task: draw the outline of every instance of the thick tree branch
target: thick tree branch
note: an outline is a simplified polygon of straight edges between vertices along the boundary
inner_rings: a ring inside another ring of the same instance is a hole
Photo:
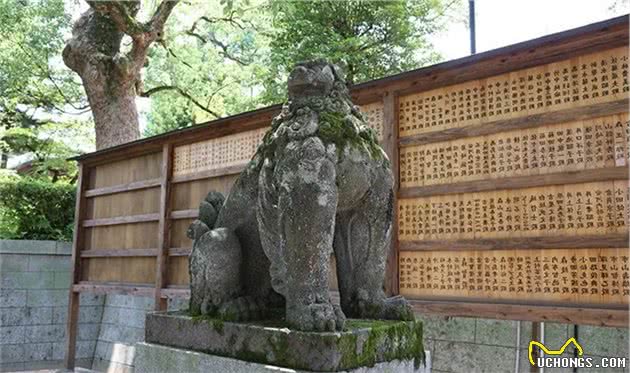
[[[163,40],[163,32],[164,26],[173,9],[177,4],[179,0],[163,0],[160,4],[150,20],[146,23],[142,25],[142,33],[131,35],[132,39],[132,49],[125,55],[117,59],[117,64],[123,75],[126,75],[137,79],[140,71],[145,63],[148,49],[153,42]]]
[[[164,25],[166,22],[172,11],[179,1],[180,0],[163,0],[158,7],[158,8],[151,19],[148,23],[149,29],[160,35],[156,36],[161,39],[161,35]]]
[[[145,26],[146,31],[141,38],[133,38],[133,44],[132,49],[129,53],[128,57],[133,61],[134,67],[139,71],[142,67],[144,65],[147,53],[147,50],[151,43],[162,40],[164,26],[173,9],[177,4],[179,0],[163,0],[160,4],[149,22]]]
[[[115,61],[121,73],[126,76],[133,77],[138,74],[145,62],[148,49],[152,42],[162,40],[164,26],[173,9],[177,4],[179,0],[163,0],[151,18],[147,23],[143,23],[136,20],[135,17],[140,7],[140,1],[136,0],[130,2],[120,1],[105,1],[87,0],[88,4],[97,12],[102,15],[109,17],[114,23],[119,31],[128,35],[132,38],[132,49],[125,55],[120,55],[115,57]]]
[[[135,19],[135,15],[138,11],[140,7],[140,2],[136,0],[131,2],[127,1],[120,2],[118,1],[87,1],[90,6],[96,11],[103,15],[109,16],[109,18],[113,20],[119,30],[133,38],[141,36],[142,34],[146,32],[145,25]]]
[[[221,117],[219,114],[204,106],[189,94],[180,88],[176,86],[158,86],[160,87],[155,87],[148,90],[140,94],[141,97],[149,97],[154,94],[164,91],[173,90],[177,92],[181,95],[189,100],[196,106],[217,118]]]

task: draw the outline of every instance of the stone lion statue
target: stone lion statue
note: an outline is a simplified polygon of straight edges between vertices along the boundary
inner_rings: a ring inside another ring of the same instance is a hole
[[[383,290],[386,256],[390,240],[393,209],[393,179],[388,159],[359,110],[352,102],[340,68],[323,60],[298,64],[290,74],[288,81],[289,99],[271,125],[256,153],[238,178],[226,199],[220,193],[210,192],[200,206],[198,219],[189,227],[188,235],[194,242],[190,258],[191,312],[198,314],[208,314],[232,320],[249,320],[262,318],[270,308],[284,308],[287,323],[297,329],[307,331],[331,331],[343,329],[345,318],[413,320],[413,314],[407,302],[400,296],[387,299]],[[334,252],[342,307],[332,304],[329,294],[329,259]]]

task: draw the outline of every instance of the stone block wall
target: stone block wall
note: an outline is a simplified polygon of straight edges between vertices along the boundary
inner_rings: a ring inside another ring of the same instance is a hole
[[[70,266],[71,244],[48,241],[0,240],[0,371],[29,370],[58,367],[62,366],[65,350],[65,336],[67,315],[68,293],[70,281]],[[83,367],[91,367],[103,310],[104,296],[82,294],[81,299],[77,344],[77,364]]]
[[[103,316],[94,356],[93,369],[101,371],[107,371],[126,372],[131,370],[135,350],[134,343],[144,341],[144,317],[146,312],[153,310],[154,300],[148,297],[138,297],[123,295],[108,295],[105,300]]]
[[[18,240],[0,240],[0,372],[59,368],[63,366],[71,268],[71,244],[65,242]],[[79,323],[77,337],[77,366],[110,372],[130,372],[135,343],[144,340],[144,317],[146,312],[153,309],[153,298],[116,295],[103,296],[82,293],[80,301]],[[186,307],[186,302],[170,302],[170,309]]]
[[[94,356],[93,369],[104,372],[129,373],[133,371],[133,359],[135,355],[135,343],[144,341],[144,329],[145,313],[154,310],[154,299],[147,297],[137,297],[126,295],[108,295],[105,301],[103,315]],[[168,309],[176,309],[187,308],[187,302],[177,301],[170,301]]]
[[[437,373],[484,372],[499,373],[526,373],[530,372],[530,364],[528,360],[528,346],[531,339],[532,322],[466,318],[448,318],[436,316],[418,315],[424,321],[425,349],[431,351],[432,361],[432,372]],[[629,357],[629,328],[611,328],[579,325],[577,339],[584,350],[585,356],[591,356],[598,360],[602,357]],[[550,348],[559,349],[569,338],[574,336],[574,325],[545,322],[545,345]],[[578,369],[577,372],[592,372],[629,373],[629,368],[623,369]],[[572,373],[574,369],[545,369],[545,372],[561,372]],[[520,337],[517,344],[518,325],[520,322]],[[568,348],[569,352],[572,357],[573,349]]]

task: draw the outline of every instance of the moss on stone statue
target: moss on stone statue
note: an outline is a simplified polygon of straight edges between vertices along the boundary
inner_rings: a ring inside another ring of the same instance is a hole
[[[383,159],[382,152],[377,139],[376,133],[370,128],[366,128],[357,132],[356,129],[352,123],[346,123],[346,115],[336,112],[324,112],[320,114],[320,122],[317,134],[322,141],[327,144],[335,144],[338,154],[342,154],[344,149],[348,146],[351,146],[361,150],[366,150],[372,159]]]
[[[379,160],[386,160],[378,141],[376,132],[372,128],[366,127],[358,131],[352,123],[346,123],[346,115],[342,113],[330,111],[325,111],[320,114],[320,120],[317,132],[314,134],[326,144],[334,144],[337,150],[338,157],[342,154],[344,150],[348,145],[367,153],[372,159]],[[279,138],[273,139],[272,136],[276,131],[279,126],[280,122],[277,122],[265,135],[256,152],[264,158],[273,158],[277,149],[289,140]]]
[[[190,314],[193,323],[205,322],[212,326],[213,330],[217,331],[220,335],[224,335],[224,323],[229,320],[222,319],[217,317],[197,314]]]
[[[345,367],[355,366],[373,366],[377,363],[378,349],[386,340],[390,343],[389,348],[384,353],[385,361],[398,360],[414,360],[414,364],[416,369],[425,362],[424,349],[422,341],[422,324],[418,322],[411,326],[407,323],[394,321],[368,320],[347,320],[347,329],[370,329],[367,339],[359,346],[359,336],[356,334],[349,334],[345,336],[347,338],[341,338],[339,346],[342,353],[343,360],[341,365]],[[398,343],[392,344],[393,341],[406,341],[406,343]]]
[[[339,369],[349,369],[357,367],[371,367],[381,361],[404,360],[414,360],[414,364],[417,368],[424,363],[424,350],[422,340],[422,322],[407,322],[384,320],[364,320],[348,319],[343,332],[339,333],[315,333],[291,332],[287,331],[274,333],[268,336],[266,341],[267,353],[260,351],[260,348],[252,348],[246,339],[239,348],[226,351],[203,351],[212,354],[236,358],[241,360],[264,364],[270,364],[289,367],[296,369],[310,369],[308,363],[300,360],[300,355],[291,351],[291,345],[296,343],[295,338],[301,339],[300,344],[308,345],[308,338],[320,338],[329,351],[338,351],[340,354]],[[244,322],[238,324],[278,329],[289,329],[288,325],[284,319],[282,310],[272,310],[265,320]],[[225,324],[228,320],[209,316],[191,315],[194,323],[204,322],[210,325],[212,329],[221,335],[225,333]],[[232,348],[238,347],[236,335],[232,334],[229,338],[234,340],[228,344]]]

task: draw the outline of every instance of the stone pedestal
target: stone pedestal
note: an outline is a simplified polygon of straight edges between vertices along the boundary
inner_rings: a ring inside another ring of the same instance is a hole
[[[136,371],[165,371],[182,372],[186,371],[257,372],[285,371],[310,372],[428,372],[425,354],[422,343],[422,323],[416,322],[348,320],[346,330],[339,332],[318,333],[289,330],[280,319],[251,323],[236,323],[204,318],[191,317],[182,312],[158,312],[147,315],[146,324],[146,343],[138,345],[134,364]]]
[[[134,373],[190,373],[194,372],[215,373],[311,373],[314,371],[297,370],[264,364],[250,362],[187,350],[147,343],[137,343],[135,346]],[[373,367],[364,367],[341,372],[352,373],[431,373],[429,352],[426,351],[426,364],[416,368],[413,360],[376,363]]]

